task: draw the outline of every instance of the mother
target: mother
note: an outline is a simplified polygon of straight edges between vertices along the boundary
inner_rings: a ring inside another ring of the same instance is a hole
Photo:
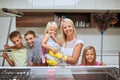
[[[68,18],[64,18],[61,23],[61,30],[63,42],[63,45],[61,49],[62,53],[67,56],[67,57],[66,61],[67,65],[78,65],[79,64],[78,61],[79,63],[79,59],[82,49],[83,45],[83,41],[77,38],[76,33],[75,27],[73,21],[72,20]]]

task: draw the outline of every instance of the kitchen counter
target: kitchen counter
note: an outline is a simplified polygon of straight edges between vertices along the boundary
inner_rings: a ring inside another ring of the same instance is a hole
[[[16,79],[18,78],[20,78],[15,75],[18,74],[18,73],[23,74],[26,76],[30,76],[26,79],[23,80],[117,80],[119,77],[119,69],[117,67],[107,66],[62,66],[60,67],[0,67],[1,70],[5,69],[4,70],[5,70],[9,76],[10,74],[11,73],[14,72],[15,74],[13,74],[14,76],[12,76],[12,78],[17,78],[15,79],[13,80],[22,80],[20,79]],[[16,72],[16,73],[14,71],[19,71],[22,70],[26,70],[26,75],[25,72]],[[12,71],[12,72],[9,72],[9,74],[8,74],[7,70]],[[2,74],[4,73],[0,72]],[[1,75],[0,77],[1,79]],[[7,80],[6,78],[5,80]]]

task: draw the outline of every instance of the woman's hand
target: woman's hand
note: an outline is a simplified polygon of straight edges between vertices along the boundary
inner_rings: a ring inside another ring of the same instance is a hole
[[[68,57],[68,56],[61,54],[63,53],[57,52],[55,55],[50,49],[49,51],[49,55],[50,55],[59,59],[66,61]]]

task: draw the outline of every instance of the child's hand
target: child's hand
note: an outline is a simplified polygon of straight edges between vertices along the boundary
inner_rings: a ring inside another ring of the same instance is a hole
[[[55,38],[55,34],[53,33],[51,33],[51,37],[54,39]]]
[[[51,49],[55,55],[58,51],[58,49],[54,47],[55,48],[51,48]]]
[[[5,46],[4,44],[4,49],[10,49],[10,47],[7,43]]]
[[[8,54],[4,52],[2,55],[3,58],[7,58],[8,56]]]
[[[29,66],[34,66],[33,62],[31,62],[30,61]]]
[[[106,66],[106,64],[102,62],[100,65],[102,66]]]

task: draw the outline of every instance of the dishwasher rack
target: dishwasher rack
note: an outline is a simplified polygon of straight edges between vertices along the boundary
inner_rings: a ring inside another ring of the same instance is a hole
[[[30,69],[0,69],[0,80],[29,80],[30,74]]]

